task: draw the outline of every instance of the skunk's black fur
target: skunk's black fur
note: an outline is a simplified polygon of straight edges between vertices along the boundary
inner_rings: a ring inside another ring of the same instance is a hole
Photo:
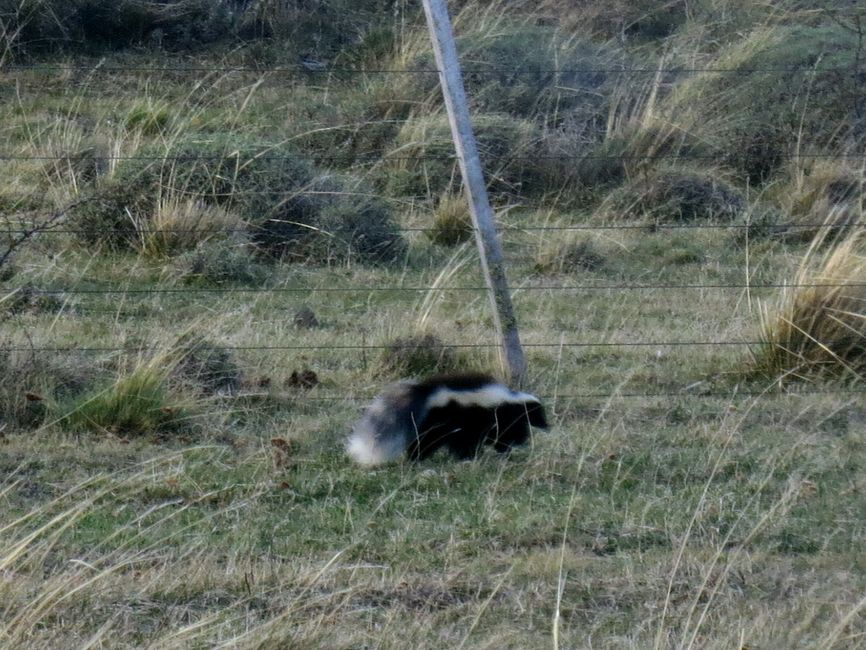
[[[531,426],[546,429],[548,425],[542,404],[536,397],[509,389],[489,376],[480,374],[436,375],[420,382],[401,382],[391,386],[375,399],[355,426],[347,444],[347,452],[358,462],[365,465],[374,465],[397,459],[405,453],[411,460],[423,460],[444,446],[459,458],[473,458],[486,443],[501,453],[527,442]]]

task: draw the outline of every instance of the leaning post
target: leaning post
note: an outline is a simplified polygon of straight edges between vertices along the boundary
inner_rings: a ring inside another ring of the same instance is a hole
[[[422,0],[427,21],[456,152],[468,200],[483,272],[492,304],[494,321],[511,383],[518,388],[524,378],[525,362],[505,272],[502,250],[497,237],[477,147],[471,124],[451,23],[444,0]]]

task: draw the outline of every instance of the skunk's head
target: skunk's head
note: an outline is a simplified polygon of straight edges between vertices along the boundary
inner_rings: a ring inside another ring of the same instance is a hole
[[[531,426],[542,429],[547,430],[549,427],[546,417],[545,411],[543,406],[538,399],[533,396],[529,395],[527,396],[533,399],[524,402],[528,421]]]

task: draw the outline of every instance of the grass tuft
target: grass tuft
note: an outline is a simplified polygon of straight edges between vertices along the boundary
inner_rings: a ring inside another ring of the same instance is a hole
[[[385,376],[399,378],[412,376],[416,377],[456,370],[461,366],[460,360],[452,348],[446,346],[443,341],[433,334],[423,334],[394,339],[389,343],[382,353],[379,362],[379,373]]]
[[[753,372],[780,382],[793,379],[811,380],[835,377],[850,381],[862,379],[866,370],[866,255],[862,233],[854,233],[820,256],[816,253],[822,240],[817,238],[805,256],[795,279],[796,286],[784,292],[776,314],[763,319],[762,345],[754,351]]]
[[[432,227],[426,234],[433,243],[448,247],[455,246],[471,239],[473,231],[473,227],[467,199],[461,194],[452,195],[447,193],[441,197],[434,213]]]
[[[178,361],[172,360],[166,355],[157,355],[149,359],[140,359],[137,364],[127,369],[121,369],[114,381],[104,388],[84,395],[68,403],[59,405],[60,416],[57,424],[74,431],[86,431],[131,435],[139,435],[177,431],[183,427],[190,407],[189,400],[171,387],[169,380],[170,374],[177,367]]]

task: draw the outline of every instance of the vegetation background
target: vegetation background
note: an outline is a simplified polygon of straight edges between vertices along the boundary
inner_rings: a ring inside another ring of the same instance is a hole
[[[500,226],[529,366],[528,389],[544,398],[554,426],[522,451],[461,463],[447,457],[362,471],[344,457],[342,442],[363,404],[393,379],[453,369],[501,370],[420,4],[412,0],[0,0],[0,646],[11,648],[228,647],[428,648],[858,648],[866,645],[865,456],[866,262],[862,232],[866,112],[866,10],[860,2],[778,0],[468,1],[450,2],[479,144]]]

